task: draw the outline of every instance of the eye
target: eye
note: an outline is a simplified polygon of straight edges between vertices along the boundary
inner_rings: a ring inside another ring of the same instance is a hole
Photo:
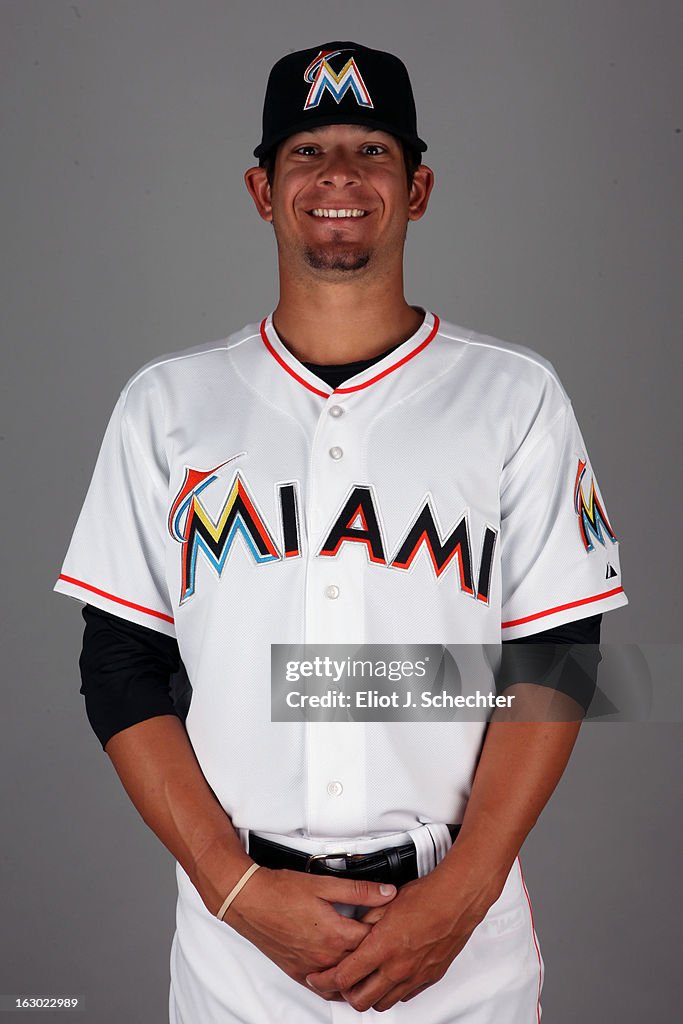
[[[302,151],[307,150],[315,151],[317,147],[313,144],[303,144],[295,149],[294,153],[305,155]]]
[[[378,151],[380,155],[386,152],[386,149],[382,145],[374,143],[369,143],[363,146],[363,150],[366,151],[369,149],[376,150]]]

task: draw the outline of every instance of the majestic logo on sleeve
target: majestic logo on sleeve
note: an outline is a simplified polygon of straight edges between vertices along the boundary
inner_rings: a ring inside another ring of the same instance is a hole
[[[346,92],[351,90],[359,106],[369,108],[374,106],[354,58],[348,59],[340,71],[336,72],[328,61],[347,51],[341,49],[334,51],[321,51],[304,72],[304,78],[311,86],[303,110],[317,109],[326,90],[330,93],[338,105]]]
[[[588,501],[584,495],[582,485],[586,470],[586,461],[579,458],[576,479],[574,489],[574,506],[578,519],[580,535],[587,552],[594,549],[593,539],[605,546],[605,534],[615,543],[616,538],[595,492],[595,480],[591,480],[590,491]]]
[[[186,468],[183,482],[170,508],[167,526],[171,537],[181,545],[181,605],[195,593],[198,561],[201,556],[220,579],[239,534],[248,555],[256,566],[302,555],[302,549],[297,482],[278,483],[276,487],[281,543],[277,543],[241,474],[237,471],[216,519],[209,513],[199,495],[219,478],[218,473],[227,463],[206,471]],[[446,533],[439,524],[431,495],[427,496],[405,531],[394,554],[388,555],[373,487],[357,484],[337,510],[316,557],[338,557],[348,543],[365,546],[368,562],[394,570],[410,570],[423,549],[436,579],[440,578],[451,562],[456,562],[460,591],[488,605],[498,530],[485,525],[476,579],[468,512],[464,513],[450,532]]]

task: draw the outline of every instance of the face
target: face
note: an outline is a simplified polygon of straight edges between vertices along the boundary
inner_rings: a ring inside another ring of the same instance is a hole
[[[264,168],[251,168],[244,177],[262,217],[272,222],[277,239],[281,266],[335,279],[379,271],[397,263],[401,264],[408,221],[423,216],[433,179],[431,171],[423,165],[418,169],[410,193],[408,189],[402,146],[392,134],[355,125],[331,125],[291,135],[278,147],[272,188],[267,184]]]

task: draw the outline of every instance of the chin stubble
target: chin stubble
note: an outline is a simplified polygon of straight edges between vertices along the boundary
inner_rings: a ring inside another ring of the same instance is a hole
[[[367,265],[370,259],[370,251],[350,251],[330,250],[326,248],[315,248],[308,246],[304,250],[304,254],[307,264],[317,270],[353,271],[361,269]]]

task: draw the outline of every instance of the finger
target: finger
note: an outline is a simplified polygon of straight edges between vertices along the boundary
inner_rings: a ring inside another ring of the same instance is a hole
[[[371,1004],[376,1011],[381,1012],[389,1009],[396,1005],[399,1001],[407,1001],[417,995],[425,989],[430,987],[431,983],[421,985],[416,989],[413,988],[414,980],[408,980],[393,987],[378,1000]]]
[[[375,907],[382,906],[390,902],[395,897],[397,890],[394,885],[383,883],[377,883],[356,879],[335,878],[330,876],[317,876],[317,895],[330,902],[344,903],[349,905]]]
[[[317,993],[322,1000],[330,1002],[333,1001],[341,1002],[345,1002],[344,997],[339,993]]]
[[[334,975],[335,968],[331,968],[325,971],[316,972],[306,975],[305,979],[306,983],[312,990],[321,995],[335,993],[339,993],[339,988],[335,980]]]
[[[364,1012],[388,999],[389,995],[396,990],[399,984],[403,987],[404,983],[399,983],[389,978],[379,969],[371,974],[349,989],[342,988],[341,993],[349,1005],[359,1012]]]
[[[315,991],[322,993],[338,992],[342,991],[342,987],[338,979],[337,972],[339,965],[336,965],[323,971],[313,972],[306,976],[306,983]],[[352,984],[347,982],[347,978],[342,975],[344,982],[344,992],[350,991],[353,987]],[[359,982],[366,980],[367,972],[359,978]]]
[[[305,977],[305,983],[308,988],[326,1001],[333,1001],[346,1002],[345,998],[337,988],[327,986],[324,990],[317,987],[310,981],[311,975]]]
[[[368,910],[368,912],[358,919],[361,923],[366,924],[373,925],[383,918],[386,911],[382,906]]]
[[[366,923],[339,915],[341,919],[336,928],[344,944],[343,949],[350,952],[355,950],[371,930],[372,926]]]
[[[384,959],[381,950],[372,944],[372,934],[371,931],[358,947],[335,966],[320,972],[313,972],[307,976],[307,981],[312,987],[325,991],[337,990],[343,992],[351,989],[360,982],[363,981],[380,967]]]

